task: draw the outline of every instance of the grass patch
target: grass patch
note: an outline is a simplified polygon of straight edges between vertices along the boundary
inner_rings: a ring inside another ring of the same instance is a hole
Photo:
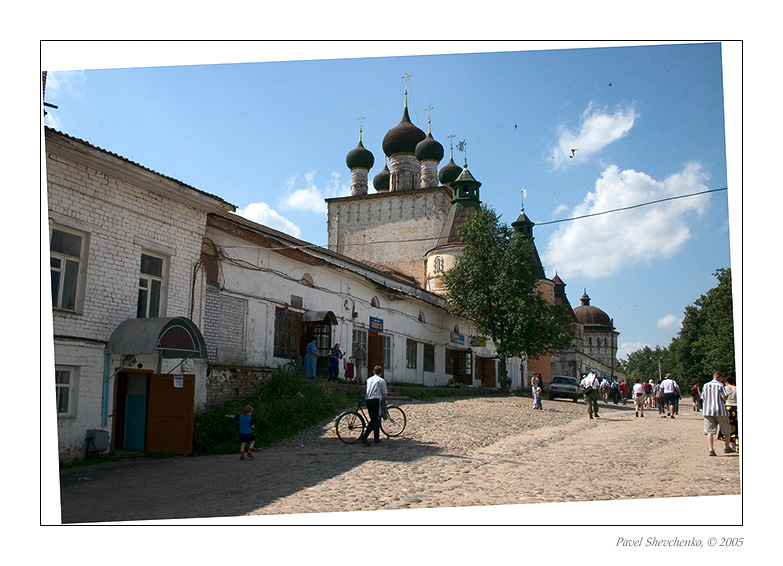
[[[271,377],[269,382],[256,396],[228,403],[222,407],[196,413],[194,417],[193,455],[230,454],[238,451],[238,424],[235,420],[227,418],[225,414],[241,414],[244,406],[250,404],[253,408],[255,446],[259,448],[274,444],[335,415],[354,404],[360,395],[356,392],[328,386],[325,382],[306,380],[299,376],[278,369]]]

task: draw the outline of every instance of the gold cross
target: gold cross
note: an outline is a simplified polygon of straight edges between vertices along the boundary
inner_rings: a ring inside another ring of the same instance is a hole
[[[412,76],[407,73],[405,73],[402,78],[404,79],[405,91],[404,89],[405,101],[405,106],[407,109],[407,104],[408,84],[408,79]]]
[[[367,118],[361,116],[357,119],[360,121],[360,132],[359,130],[360,136],[360,142],[362,139],[362,121]]]

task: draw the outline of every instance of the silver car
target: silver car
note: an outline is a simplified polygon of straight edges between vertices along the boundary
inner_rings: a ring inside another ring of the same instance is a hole
[[[564,398],[569,398],[576,402],[577,402],[581,394],[578,383],[576,378],[567,376],[555,376],[549,386],[549,399],[552,400],[557,397]]]

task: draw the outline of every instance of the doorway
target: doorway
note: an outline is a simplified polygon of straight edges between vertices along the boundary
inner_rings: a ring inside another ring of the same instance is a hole
[[[188,454],[192,449],[193,423],[195,392],[195,374],[176,375],[136,371],[123,371],[116,376],[114,406],[112,443],[114,450],[136,451],[150,453],[165,453]]]

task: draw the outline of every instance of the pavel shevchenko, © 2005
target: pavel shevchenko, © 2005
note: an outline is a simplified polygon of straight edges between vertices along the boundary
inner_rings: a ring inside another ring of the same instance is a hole
[[[647,537],[647,540],[642,537],[635,539],[626,539],[622,537],[618,537],[617,542],[615,546],[632,547],[639,547],[643,546],[648,547],[700,547],[703,545],[702,541],[696,538],[682,539],[676,537],[672,539],[659,539],[656,537]]]

